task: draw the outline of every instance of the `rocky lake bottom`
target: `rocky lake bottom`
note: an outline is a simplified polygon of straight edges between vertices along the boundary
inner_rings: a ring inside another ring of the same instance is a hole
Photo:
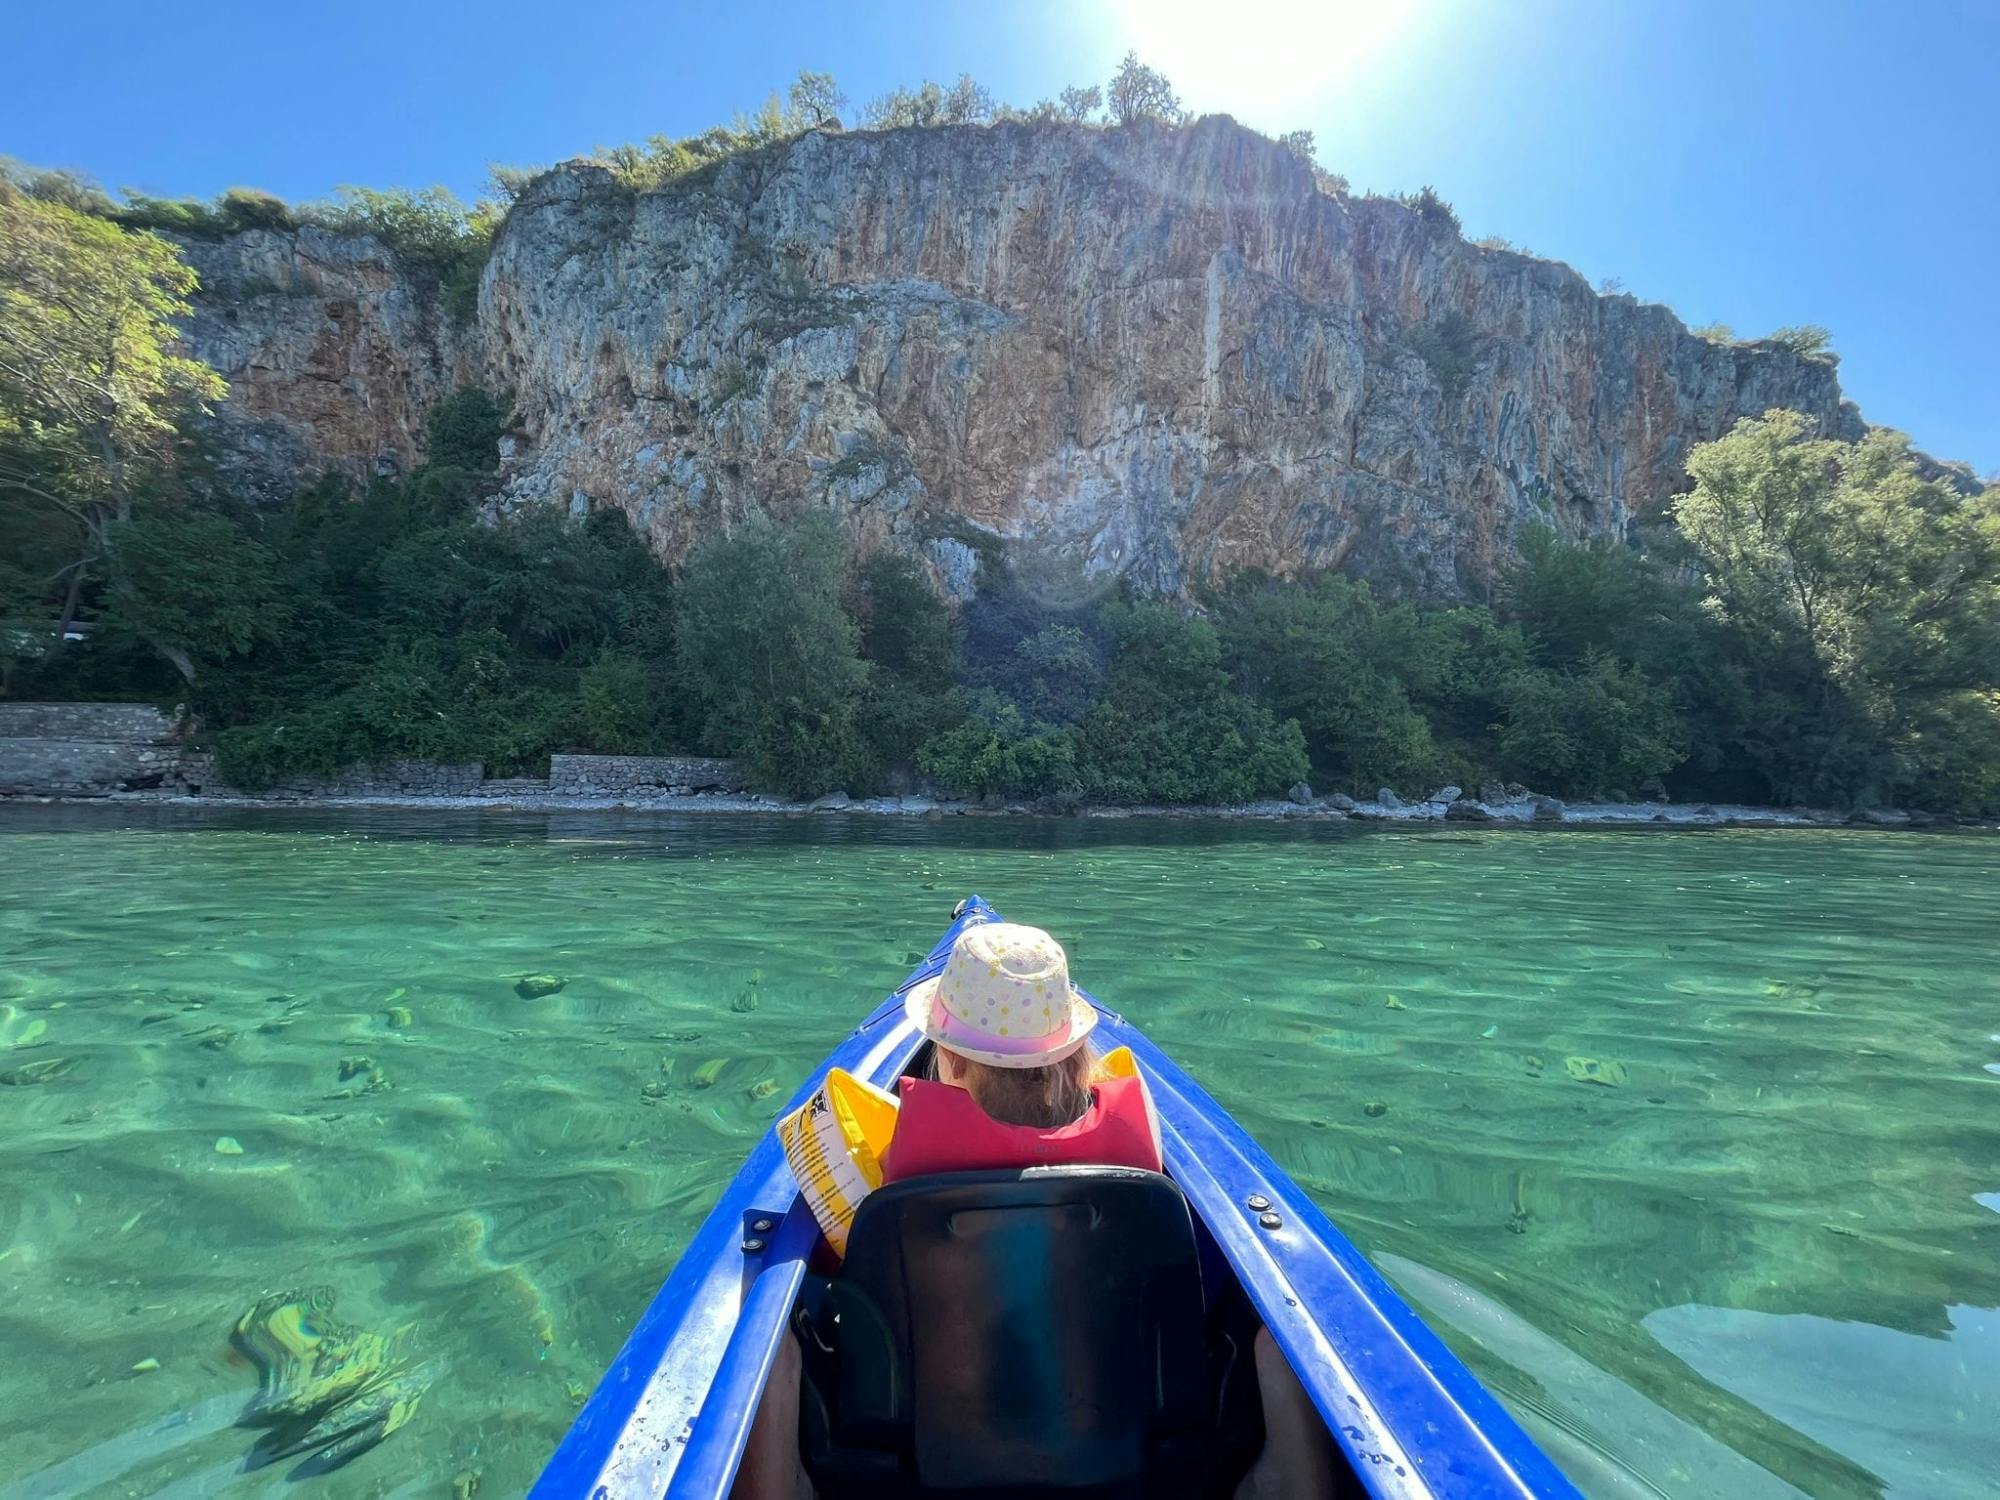
[[[495,1496],[522,1492],[742,1155],[810,1067],[926,950],[969,890],[1064,939],[1080,980],[1147,1028],[1267,1145],[1593,1496],[1987,1496],[2000,1455],[2000,839],[1981,832],[1544,829],[1407,822],[717,817],[649,813],[113,807],[0,807],[0,1349],[0,1500],[127,1496]]]

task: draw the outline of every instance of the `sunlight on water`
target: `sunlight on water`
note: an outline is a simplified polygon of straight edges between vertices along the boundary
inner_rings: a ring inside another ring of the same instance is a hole
[[[9,808],[0,814],[0,1405],[0,1496],[404,1495],[521,1492],[743,1153],[806,1071],[927,949],[968,890],[1066,940],[1080,979],[1147,1028],[1261,1138],[1594,1496],[1984,1496],[2000,1466],[2000,982],[2000,839],[1859,833],[1397,831],[1209,824],[137,812]],[[388,1438],[342,1468],[335,1429],[369,1423]],[[240,1427],[265,1374],[264,1427]]]

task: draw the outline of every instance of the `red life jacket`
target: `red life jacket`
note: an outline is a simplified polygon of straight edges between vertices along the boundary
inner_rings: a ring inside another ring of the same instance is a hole
[[[894,1132],[882,1161],[883,1183],[931,1173],[1018,1168],[1048,1165],[1108,1165],[1163,1170],[1160,1140],[1149,1100],[1139,1077],[1105,1079],[1092,1086],[1093,1103],[1080,1120],[1054,1130],[1008,1124],[992,1120],[965,1089],[935,1081],[905,1078],[899,1081],[900,1107]]]

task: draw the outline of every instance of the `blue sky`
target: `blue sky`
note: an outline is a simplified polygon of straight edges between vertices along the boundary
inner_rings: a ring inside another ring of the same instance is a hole
[[[1323,164],[1366,190],[1433,185],[1456,205],[1469,235],[1497,234],[1671,306],[1692,324],[1725,321],[1746,335],[1797,322],[1829,326],[1847,390],[1872,421],[1906,429],[1925,449],[2000,471],[2000,111],[1991,100],[2000,3],[1756,0],[1488,0],[1250,0],[877,4],[485,3],[74,3],[18,6],[0,60],[0,151],[40,165],[77,167],[109,186],[204,196],[238,183],[308,199],[346,183],[480,189],[487,161],[532,165],[657,132],[683,135],[752,107],[804,67],[833,70],[856,104],[894,85],[970,71],[1001,98],[1020,103],[1108,76],[1128,46],[1170,75],[1192,108],[1231,113],[1263,129],[1314,128]]]

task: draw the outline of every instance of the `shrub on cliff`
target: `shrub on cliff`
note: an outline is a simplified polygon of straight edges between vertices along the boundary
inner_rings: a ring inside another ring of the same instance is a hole
[[[881,129],[971,124],[986,121],[994,115],[994,103],[991,94],[967,74],[961,74],[956,82],[947,86],[926,80],[915,89],[897,88],[865,105],[862,120],[870,129]]]
[[[437,404],[426,417],[426,464],[454,467],[478,474],[489,474],[498,469],[498,445],[507,428],[508,408],[480,386],[465,386]]]
[[[1398,195],[1398,201],[1417,212],[1420,218],[1428,225],[1458,233],[1461,229],[1460,220],[1453,206],[1430,186],[1426,185],[1415,192]]]

